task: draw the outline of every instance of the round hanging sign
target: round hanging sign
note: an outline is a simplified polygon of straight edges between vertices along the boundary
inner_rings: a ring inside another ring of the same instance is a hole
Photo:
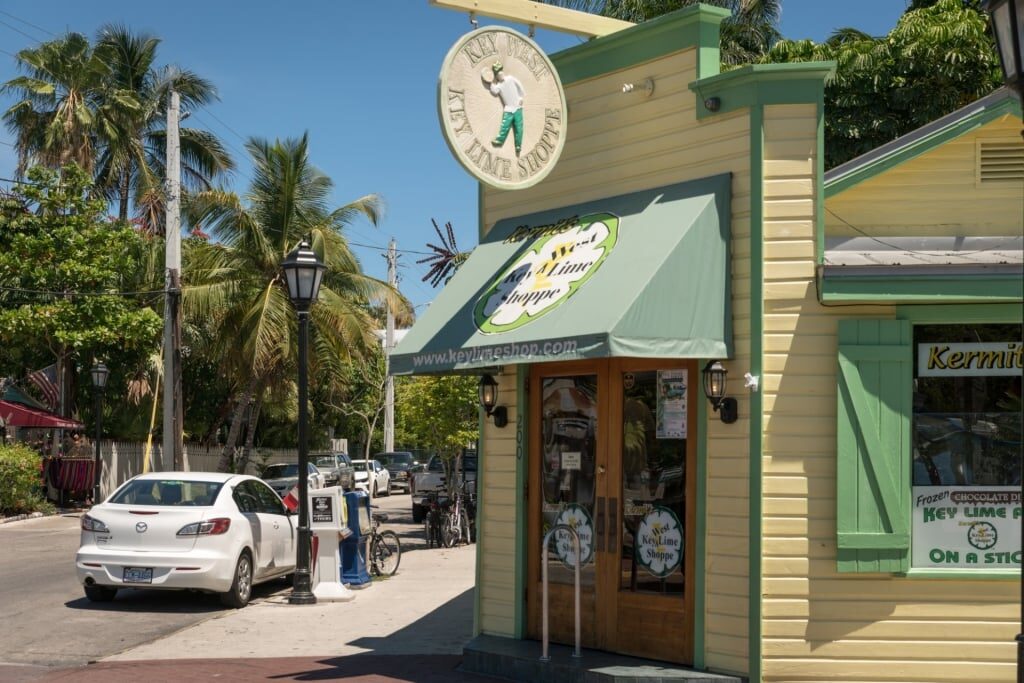
[[[439,79],[438,108],[444,136],[454,156],[469,173],[485,184],[504,190],[524,189],[538,183],[552,170],[563,148],[566,134],[566,104],[563,88],[553,64],[533,40],[511,29],[500,27],[485,27],[466,34],[449,51],[443,63]]]
[[[555,520],[555,524],[563,524],[575,529],[579,537],[581,560],[580,564],[581,568],[589,564],[593,558],[593,525],[590,515],[584,507],[577,504],[569,504],[563,509]],[[571,534],[563,530],[558,530],[555,534],[555,549],[558,557],[564,565],[571,569],[575,568],[576,558],[575,546]]]
[[[683,531],[679,519],[671,509],[656,505],[640,522],[635,536],[635,550],[637,562],[652,575],[658,578],[665,578],[672,574],[681,564],[683,557]]]

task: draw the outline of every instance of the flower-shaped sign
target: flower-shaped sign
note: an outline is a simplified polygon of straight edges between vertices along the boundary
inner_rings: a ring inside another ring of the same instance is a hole
[[[483,333],[499,333],[517,328],[547,313],[575,293],[598,269],[607,257],[617,241],[619,218],[609,213],[597,213],[578,218],[561,230],[562,222],[556,224],[560,229],[548,229],[544,226],[526,233],[539,235],[529,249],[506,270],[502,273],[477,302],[474,313],[477,326]]]
[[[679,519],[671,509],[665,507],[657,506],[640,521],[635,539],[635,552],[638,563],[656,578],[665,578],[672,574],[681,564],[683,556],[683,531]]]
[[[591,517],[585,508],[576,504],[571,504],[562,510],[556,520],[555,524],[564,524],[575,530],[579,536],[581,559],[580,568],[589,564],[593,558],[593,527]],[[571,534],[563,530],[558,530],[555,534],[555,549],[558,557],[568,568],[574,568],[576,563],[576,556],[574,544]]]

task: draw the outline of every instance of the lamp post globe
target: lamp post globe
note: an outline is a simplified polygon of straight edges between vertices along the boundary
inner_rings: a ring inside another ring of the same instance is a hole
[[[1024,25],[1024,0],[985,0],[981,9],[990,13],[993,31],[996,41],[1002,69],[1004,84],[1015,91],[1020,96],[1024,95]],[[1021,564],[1020,631],[1016,636],[1017,650],[1017,683],[1024,683],[1024,564]],[[1022,455],[1019,472],[1021,485],[1017,506],[1024,506],[1024,455]],[[1020,539],[1021,551],[1024,551],[1024,522],[1021,522]]]
[[[307,240],[303,240],[283,259],[281,267],[284,272],[290,299],[298,311],[308,310],[311,305],[317,299],[322,279],[326,266],[321,262]]]
[[[308,496],[308,334],[310,318],[310,307],[317,299],[325,267],[305,239],[283,259],[282,266],[289,292],[289,296],[297,312],[298,326],[298,470],[299,516],[297,554],[293,588],[289,598],[290,604],[312,604],[317,601],[312,591],[310,560],[311,541],[309,523]]]
[[[100,490],[102,470],[101,448],[102,428],[102,398],[109,375],[109,370],[103,362],[97,362],[90,371],[93,386],[94,398],[95,439],[94,448],[94,483],[92,500],[94,505],[100,503]]]

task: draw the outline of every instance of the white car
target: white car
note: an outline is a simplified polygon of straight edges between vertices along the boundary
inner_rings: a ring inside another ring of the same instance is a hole
[[[253,585],[291,573],[295,568],[298,518],[290,515],[279,496],[264,482],[253,476],[222,473],[184,472],[162,472],[139,475],[126,482],[104,501],[82,516],[80,545],[75,560],[77,575],[90,602],[112,601],[119,589],[132,588],[160,589],[189,589],[217,593],[225,605],[239,609],[248,603]]]
[[[279,463],[266,466],[260,476],[282,499],[298,484],[298,477],[299,467],[297,463]],[[326,487],[326,476],[311,462],[307,462],[308,490],[317,489]]]
[[[352,462],[355,473],[355,487],[359,489],[368,490],[375,498],[378,494],[384,497],[390,495],[390,473],[378,460],[371,460],[368,473],[367,468],[367,460],[353,460]]]

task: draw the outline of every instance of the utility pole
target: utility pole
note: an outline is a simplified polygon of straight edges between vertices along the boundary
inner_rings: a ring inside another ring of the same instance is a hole
[[[393,378],[390,374],[390,356],[394,347],[394,313],[390,301],[387,308],[385,339],[385,370],[386,374],[385,395],[384,452],[390,452],[394,451],[394,383]],[[388,282],[391,287],[397,288],[397,252],[395,239],[391,238],[387,253],[388,273]]]
[[[169,95],[167,119],[166,179],[165,259],[166,277],[164,344],[164,383],[162,468],[180,471],[183,467],[181,376],[180,333],[180,281],[181,259],[180,193],[179,94],[172,90]]]

